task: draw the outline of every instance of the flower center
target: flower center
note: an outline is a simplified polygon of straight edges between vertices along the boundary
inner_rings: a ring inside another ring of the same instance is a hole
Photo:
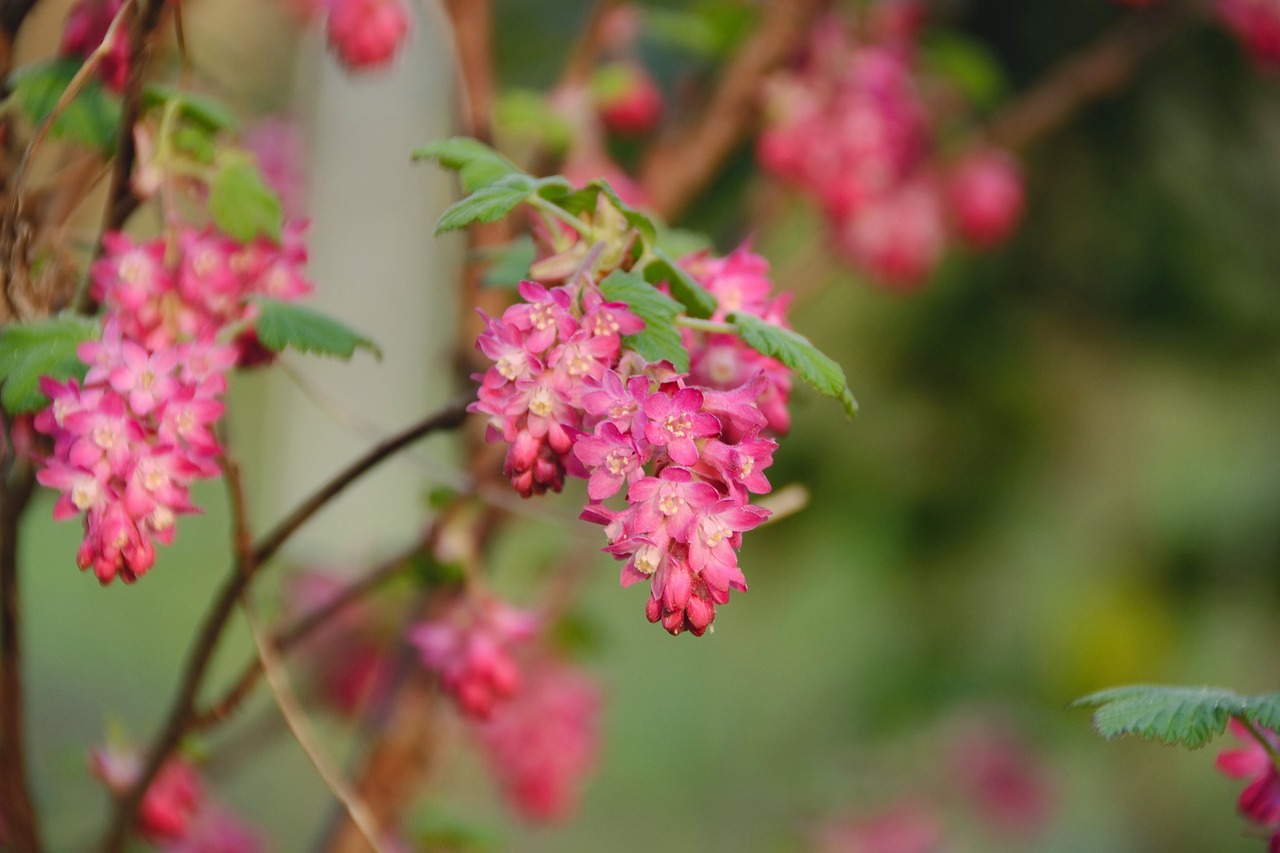
[[[529,409],[530,413],[538,417],[548,417],[552,412],[553,407],[551,393],[545,386],[540,386],[532,392],[529,404]]]
[[[114,424],[98,424],[93,428],[92,437],[95,444],[100,448],[104,450],[110,449],[116,444],[118,437],[118,432]]]
[[[629,466],[630,460],[630,455],[624,449],[614,449],[607,455],[605,464],[610,473],[614,475],[620,475],[626,471]]]
[[[633,563],[636,569],[643,574],[652,575],[658,567],[662,558],[662,550],[653,545],[645,544],[638,549],[635,555]]]
[[[688,413],[682,412],[680,413],[668,415],[664,422],[665,429],[675,438],[685,438],[692,426],[691,417]]]

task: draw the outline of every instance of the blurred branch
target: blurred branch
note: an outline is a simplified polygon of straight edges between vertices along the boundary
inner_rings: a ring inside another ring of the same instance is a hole
[[[611,12],[620,5],[621,0],[597,0],[589,18],[570,54],[559,81],[559,86],[571,88],[584,85],[588,82],[600,53],[604,32],[604,27]]]
[[[261,565],[268,561],[293,534],[325,505],[354,482],[400,450],[434,432],[457,428],[466,417],[465,405],[453,403],[373,448],[333,477],[294,510],[255,546],[247,546],[247,529],[237,520],[233,531],[237,544],[237,555],[231,570],[205,617],[184,667],[179,686],[160,732],[153,744],[137,781],[118,801],[100,848],[103,853],[119,853],[124,849],[136,814],[146,789],[195,721],[195,703],[210,661],[231,614]],[[235,518],[243,518],[242,508],[235,502],[242,500],[241,490],[234,488],[230,492]],[[229,458],[224,457],[223,467],[229,483],[238,477],[238,469]]]
[[[827,0],[773,0],[767,6],[757,27],[730,61],[709,101],[694,124],[676,127],[656,141],[642,163],[639,177],[652,206],[667,221],[672,221],[714,178],[725,161],[755,128],[760,114],[760,93],[763,82],[805,39],[815,18],[827,4]]]
[[[490,0],[441,0],[451,24],[459,85],[462,95],[463,124],[468,134],[487,143],[492,143],[493,133],[494,76],[492,57],[492,9]]]
[[[32,802],[27,771],[25,745],[24,700],[20,635],[21,622],[20,617],[18,558],[21,517],[34,491],[35,479],[29,464],[17,463],[14,471],[0,470],[0,812],[4,817],[11,841],[20,853],[34,853],[41,849],[38,821]],[[8,438],[9,422],[4,420],[5,434],[0,440]]]
[[[1066,58],[993,118],[986,131],[987,140],[997,146],[1014,150],[1023,149],[1067,124],[1092,101],[1117,93],[1130,83],[1140,66],[1186,26],[1195,20],[1195,6],[1190,2],[1180,2],[1132,15],[1123,23],[1091,44]]]
[[[276,632],[269,641],[273,655],[284,654],[305,640],[342,610],[357,602],[405,569],[426,546],[425,538],[403,552],[377,566],[347,586],[323,605],[300,617],[289,626]],[[193,719],[192,728],[198,730],[206,729],[224,721],[237,710],[251,693],[264,671],[260,654],[248,663],[230,688]]]

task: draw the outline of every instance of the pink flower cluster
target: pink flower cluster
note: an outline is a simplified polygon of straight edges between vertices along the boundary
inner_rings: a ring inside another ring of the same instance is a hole
[[[1274,66],[1280,64],[1280,3],[1275,0],[1216,0],[1215,11],[1221,21],[1245,46],[1254,59],[1261,64]]]
[[[496,599],[475,600],[464,597],[441,618],[419,624],[409,631],[409,642],[419,650],[423,666],[438,674],[444,690],[449,693],[466,716],[479,720],[488,719],[501,704],[516,695],[521,685],[520,671],[513,654],[516,647],[531,640],[537,632],[538,620],[533,614],[521,611]]]
[[[1229,724],[1231,733],[1247,744],[1242,749],[1222,751],[1217,758],[1217,766],[1225,774],[1233,778],[1251,780],[1239,797],[1238,806],[1242,815],[1265,830],[1270,836],[1269,853],[1280,853],[1280,774],[1270,752],[1252,736],[1247,727],[1234,718]],[[1262,733],[1274,750],[1280,749],[1280,737],[1273,731],[1263,729]]]
[[[86,58],[101,45],[111,24],[123,5],[123,0],[77,0],[68,13],[61,38],[60,53],[64,56]],[[104,85],[117,92],[122,91],[129,71],[130,41],[127,25],[118,29],[114,41],[98,67],[97,75]]]
[[[177,234],[178,263],[166,263],[166,243],[159,239],[137,246],[121,233],[104,236],[105,255],[92,267],[93,292],[105,308],[103,338],[81,344],[76,355],[89,367],[83,382],[42,380],[42,389],[52,404],[34,420],[36,430],[53,438],[53,451],[37,475],[42,484],[62,492],[53,512],[57,520],[84,515],[85,536],[76,559],[82,570],[91,568],[103,585],[118,577],[132,583],[154,564],[154,541],[171,543],[177,515],[196,511],[188,498],[191,481],[216,476],[220,448],[212,428],[222,414],[227,371],[257,356],[252,334],[242,337],[239,348],[219,344],[216,339],[228,326],[250,323],[255,313],[248,296],[262,293],[287,300],[312,289],[299,270],[305,255],[294,228],[282,249],[259,239],[246,247],[214,232],[185,229]]]
[[[622,304],[605,302],[595,284],[551,288],[525,281],[519,291],[527,301],[512,306],[481,335],[476,345],[496,363],[481,378],[479,399],[470,409],[490,415],[489,437],[509,442],[504,472],[523,496],[562,488],[565,473],[587,478],[589,500],[581,518],[604,525],[610,553],[623,562],[622,585],[650,582],[646,616],[672,633],[704,634],[733,589],[747,589],[736,559],[743,532],[761,524],[768,512],[750,505],[750,495],[770,491],[765,472],[777,443],[762,432],[786,430],[790,378],[781,364],[752,352],[732,335],[685,336],[691,355],[691,374],[678,374],[665,362],[652,365],[622,347],[622,337],[640,331],[644,323]],[[699,255],[687,263],[721,301],[716,320],[734,311],[754,313],[780,323],[786,300],[771,300],[764,261],[743,248],[723,260]],[[613,511],[602,502],[625,490],[626,509]]]
[[[489,318],[487,330],[478,338],[477,347],[496,363],[481,378],[478,400],[468,409],[489,415],[488,438],[505,440],[509,445],[503,472],[524,497],[561,489],[566,471],[580,476],[583,470],[571,453],[574,440],[585,428],[585,412],[582,399],[588,380],[597,380],[620,361],[623,336],[641,331],[644,323],[622,304],[606,302],[593,284],[581,292],[569,284],[551,289],[527,280],[518,289],[526,301],[509,306],[500,319]]]
[[[757,155],[764,168],[818,200],[827,219],[833,244],[854,266],[889,287],[910,288],[923,283],[938,263],[953,231],[975,248],[990,248],[1003,242],[1015,229],[1023,208],[1022,181],[1016,163],[1005,153],[979,150],[953,166],[937,163],[932,122],[913,69],[913,38],[920,22],[918,3],[903,2],[872,19],[868,41],[856,41],[836,18],[825,18],[816,26],[805,61],[771,81],[767,99],[768,126],[759,139]]]
[[[257,835],[237,818],[210,800],[196,767],[184,759],[174,757],[164,764],[144,795],[139,810],[135,830],[139,838],[166,853],[259,853],[265,849]],[[101,748],[90,751],[90,770],[118,797],[134,785],[142,769],[138,753],[111,748]]]
[[[525,819],[541,823],[566,819],[576,810],[583,782],[594,768],[599,740],[598,720],[601,701],[594,683],[581,673],[563,665],[546,662],[529,670],[521,690],[508,702],[498,707],[490,718],[477,724],[476,732],[490,768],[511,805]]]

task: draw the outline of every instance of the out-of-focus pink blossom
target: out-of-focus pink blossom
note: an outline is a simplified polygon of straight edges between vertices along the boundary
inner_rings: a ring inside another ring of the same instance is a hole
[[[78,0],[69,11],[62,35],[60,50],[61,55],[86,58],[101,45],[113,20],[123,6],[123,0]],[[98,66],[96,73],[105,85],[117,92],[123,90],[129,70],[130,45],[127,25],[117,28],[114,41]]]
[[[1217,0],[1214,9],[1222,22],[1245,46],[1256,61],[1266,65],[1280,65],[1280,4],[1272,0]]]
[[[1231,733],[1246,744],[1243,748],[1223,751],[1217,757],[1217,768],[1232,778],[1251,780],[1239,797],[1238,806],[1242,815],[1271,833],[1271,850],[1280,849],[1280,774],[1270,751],[1255,739],[1247,727],[1238,720],[1232,719],[1229,725]],[[1261,732],[1273,750],[1280,749],[1280,736],[1270,730],[1262,729]]]
[[[953,737],[946,757],[949,777],[954,779],[959,792],[981,818],[999,832],[1023,836],[1034,835],[1044,829],[1053,811],[1054,797],[1048,773],[1039,763],[1031,749],[1006,727],[986,723],[960,732]]]
[[[813,853],[938,853],[944,835],[939,821],[933,811],[921,805],[905,803],[890,808],[876,815],[848,821],[834,821],[818,828],[814,834]]]
[[[400,50],[408,35],[410,26],[409,10],[404,0],[329,0],[329,12],[326,29],[328,43],[344,66],[351,70],[368,70],[382,67],[389,63]]]
[[[592,95],[601,120],[610,131],[623,135],[639,135],[651,131],[661,119],[664,106],[662,94],[649,72],[640,64],[632,61],[610,63],[597,70],[592,82]]]
[[[144,795],[137,818],[136,831],[141,838],[152,843],[171,843],[185,837],[196,813],[204,806],[205,795],[202,783],[194,767],[182,758],[172,758],[164,764]],[[139,754],[108,747],[92,750],[90,757],[91,771],[116,795],[124,793],[137,781],[142,770]]]
[[[475,728],[491,771],[512,808],[527,821],[543,823],[567,821],[576,811],[583,785],[595,766],[599,737],[600,694],[594,683],[584,674],[563,665],[546,662],[528,672],[523,689],[511,701],[499,707],[490,718]]]
[[[973,246],[980,249],[992,248],[1003,243],[1017,227],[1024,209],[1024,192],[1021,171],[1011,156],[1001,150],[987,149],[975,153],[964,159],[951,174],[948,190],[955,221],[962,237]]]
[[[263,119],[248,129],[244,136],[244,144],[253,154],[266,183],[280,198],[286,220],[304,216],[307,208],[306,191],[306,146],[300,129],[295,121],[281,116],[271,116]]]

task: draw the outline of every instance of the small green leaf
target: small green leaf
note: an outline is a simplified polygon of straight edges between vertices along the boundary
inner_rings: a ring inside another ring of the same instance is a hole
[[[436,160],[442,167],[459,172],[461,182],[465,191],[471,193],[494,184],[510,176],[524,174],[520,169],[500,154],[480,141],[467,137],[454,137],[449,139],[432,142],[415,150],[412,154],[414,160]]]
[[[683,344],[678,330],[675,325],[675,317],[683,311],[681,305],[646,282],[636,272],[615,270],[600,283],[601,291],[608,301],[627,303],[629,309],[645,322],[645,330],[623,338],[624,345],[634,350],[650,362],[669,360],[679,372],[687,372],[689,365],[689,355]]]
[[[239,126],[235,115],[218,101],[205,95],[171,86],[157,83],[150,83],[145,87],[142,99],[143,106],[147,109],[162,107],[169,102],[177,103],[180,117],[198,125],[211,132],[234,130]]]
[[[357,348],[364,348],[380,359],[381,351],[372,340],[354,331],[335,319],[307,307],[264,298],[257,301],[260,311],[255,327],[259,341],[271,351],[280,352],[287,348],[292,348],[300,352],[308,352],[350,359]]]
[[[484,252],[479,258],[490,263],[483,275],[482,283],[486,286],[495,287],[514,288],[529,275],[529,268],[537,258],[537,250],[531,238],[525,234],[514,240]]]
[[[233,156],[218,170],[211,182],[208,200],[208,208],[218,228],[227,235],[246,243],[260,234],[277,242],[280,240],[283,223],[281,200],[266,184],[256,166],[244,156]]]
[[[544,92],[530,89],[513,89],[500,94],[495,107],[495,120],[500,130],[498,135],[505,140],[511,138],[532,142],[554,151],[564,151],[572,141],[573,131],[569,122],[550,105]]]
[[[733,313],[728,316],[728,321],[736,327],[743,342],[759,352],[777,359],[821,393],[839,400],[850,417],[857,414],[858,405],[848,386],[845,374],[839,364],[816,348],[807,338],[791,330],[785,329],[749,314]]]
[[[654,224],[647,215],[623,202],[611,186],[604,179],[596,179],[589,182],[583,187],[563,196],[544,196],[554,201],[572,215],[595,211],[599,196],[603,194],[616,209],[621,212],[628,225],[639,232],[646,245],[653,246],[656,242],[657,230]]]
[[[203,165],[212,165],[216,159],[217,150],[214,135],[204,127],[188,125],[180,127],[173,134],[173,144],[176,150],[182,154]]]
[[[662,249],[653,249],[654,260],[648,263],[644,269],[644,278],[651,283],[666,282],[674,295],[684,306],[687,314],[693,317],[705,319],[713,315],[717,306],[716,298],[700,284]]]
[[[1071,707],[1097,707],[1093,717],[1093,725],[1098,734],[1107,739],[1129,735],[1197,748],[1224,731],[1230,716],[1246,716],[1247,699],[1227,690],[1208,687],[1197,688],[1141,685],[1134,685],[1102,691],[1076,700]]]
[[[971,102],[980,107],[991,107],[1000,102],[1008,93],[1010,86],[1000,62],[987,45],[980,41],[953,31],[938,30],[931,33],[922,44],[921,63],[929,72],[950,82]]]
[[[527,198],[533,190],[534,182],[528,175],[512,174],[493,184],[479,189],[446,209],[437,223],[434,233],[439,234],[464,228],[476,222],[490,223],[502,219]]]
[[[54,138],[65,138],[107,152],[114,150],[120,118],[120,100],[107,92],[96,78],[85,82],[75,97],[54,120],[50,132]],[[81,65],[80,59],[64,58],[25,66],[12,73],[9,83],[17,101],[31,122],[38,125],[50,115]]]
[[[41,410],[49,401],[39,389],[39,379],[44,375],[59,381],[74,377],[82,379],[88,367],[76,355],[77,346],[98,336],[99,326],[95,321],[73,315],[61,315],[35,323],[11,323],[0,328],[0,403],[9,414],[14,415]]]

